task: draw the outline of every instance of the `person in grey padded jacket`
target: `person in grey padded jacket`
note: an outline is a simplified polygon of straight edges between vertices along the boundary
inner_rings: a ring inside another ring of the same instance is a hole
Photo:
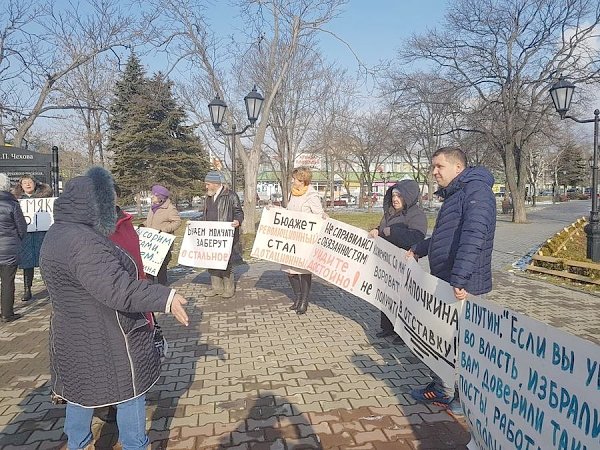
[[[14,313],[15,277],[19,260],[19,254],[23,238],[27,232],[27,225],[18,201],[10,191],[10,180],[6,174],[0,172],[0,278],[1,320],[4,322],[11,322],[21,317],[20,315]]]
[[[52,306],[49,343],[52,389],[55,395],[67,401],[65,427],[69,449],[84,448],[92,442],[91,422],[95,406],[116,405],[119,436],[123,449],[146,449],[149,443],[145,428],[145,394],[158,380],[160,369],[160,357],[153,343],[153,333],[143,312],[150,311],[171,312],[179,322],[187,326],[188,318],[183,306],[187,300],[170,288],[139,279],[135,260],[106,237],[114,231],[116,220],[114,181],[108,170],[93,177],[76,177],[66,184],[64,191],[54,204],[54,223],[48,231],[41,249],[40,268]]]

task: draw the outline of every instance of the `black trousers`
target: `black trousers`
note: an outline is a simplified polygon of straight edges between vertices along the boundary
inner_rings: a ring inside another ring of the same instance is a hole
[[[168,281],[167,276],[168,265],[170,261],[172,256],[171,251],[169,251],[166,256],[156,276],[154,276],[147,274],[147,277],[151,282],[160,284],[166,286]]]
[[[14,304],[15,288],[15,277],[17,269],[17,264],[13,265],[0,265],[0,298],[1,314],[3,318],[10,318],[14,313],[13,308]]]

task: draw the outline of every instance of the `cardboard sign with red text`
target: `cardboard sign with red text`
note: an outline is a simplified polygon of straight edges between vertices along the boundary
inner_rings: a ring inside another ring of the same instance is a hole
[[[178,263],[187,266],[223,270],[227,268],[228,263],[231,253],[235,229],[230,222],[210,221],[190,221],[187,225],[179,255]]]

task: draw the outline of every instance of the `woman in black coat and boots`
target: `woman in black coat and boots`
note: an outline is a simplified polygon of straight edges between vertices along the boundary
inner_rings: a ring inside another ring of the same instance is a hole
[[[427,231],[427,219],[425,214],[418,204],[419,194],[419,185],[413,180],[402,180],[387,190],[383,201],[384,215],[378,227],[369,231],[369,237],[373,238],[379,236],[398,247],[407,250],[413,245],[424,239]],[[385,314],[381,311],[381,331],[376,334],[377,337],[386,337],[394,334],[393,325]]]
[[[46,231],[27,232],[21,246],[19,268],[23,269],[24,286],[23,301],[29,301],[32,297],[31,289],[33,281],[35,267],[39,267],[39,259],[40,251]],[[14,187],[12,192],[17,199],[40,198],[52,197],[53,193],[51,187],[47,184],[39,182],[31,175],[23,175],[16,186]]]
[[[324,213],[320,198],[317,192],[310,184],[313,175],[308,167],[301,167],[294,170],[292,174],[292,178],[291,195],[287,207],[288,210],[323,215]],[[294,303],[289,307],[300,315],[306,313],[308,306],[308,299],[310,292],[312,279],[312,275],[309,271],[284,265],[281,270],[287,273],[295,296]]]
[[[14,195],[9,192],[10,186],[10,180],[6,174],[0,172],[0,295],[1,317],[1,322],[11,322],[20,318],[20,315],[14,313],[15,276],[17,269],[18,257],[22,240],[26,234],[27,225],[19,204]]]

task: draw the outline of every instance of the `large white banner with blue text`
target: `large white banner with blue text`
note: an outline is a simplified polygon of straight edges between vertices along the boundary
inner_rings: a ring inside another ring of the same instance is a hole
[[[600,449],[600,346],[594,344],[491,302],[478,299],[468,299],[462,311],[459,351],[459,385],[461,402],[476,443],[480,449],[542,449],[587,450]]]

